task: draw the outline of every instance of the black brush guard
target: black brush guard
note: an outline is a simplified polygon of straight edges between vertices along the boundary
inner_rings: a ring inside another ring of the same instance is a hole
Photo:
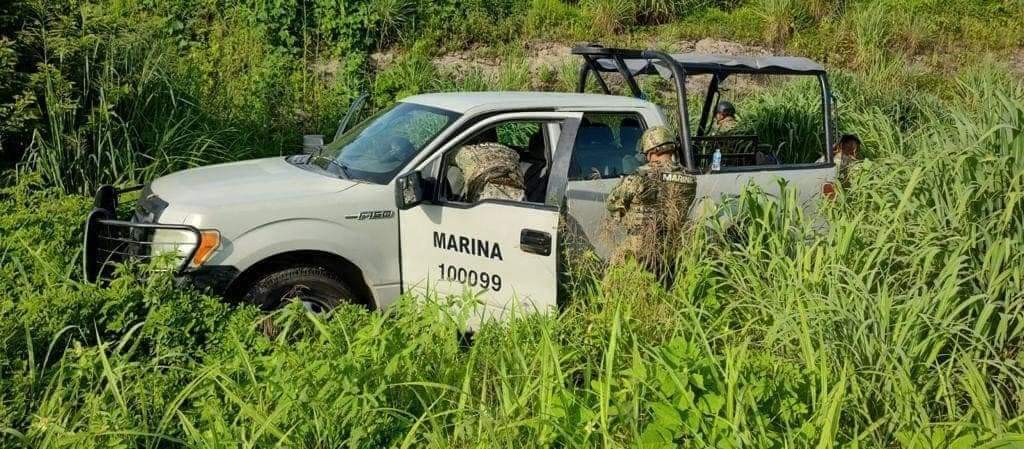
[[[142,221],[139,213],[127,220],[118,219],[117,212],[120,196],[126,193],[142,190],[142,185],[117,190],[114,186],[104,185],[98,189],[95,197],[94,208],[89,214],[85,223],[84,236],[83,266],[86,279],[90,282],[106,282],[111,279],[117,265],[129,262],[146,262],[155,257],[152,251],[154,245],[173,246],[176,250],[179,246],[192,245],[191,249],[177,266],[172,268],[176,274],[184,272],[193,257],[200,241],[200,233],[197,228],[186,225],[146,223]],[[152,238],[155,230],[172,230],[189,232],[195,236],[193,242],[165,242],[153,243]]]

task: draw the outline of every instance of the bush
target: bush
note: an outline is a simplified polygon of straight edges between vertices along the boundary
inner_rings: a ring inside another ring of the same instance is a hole
[[[588,20],[591,32],[601,36],[612,36],[622,32],[635,23],[638,5],[633,3],[619,0],[584,0],[580,5],[584,15]]]
[[[796,0],[760,0],[757,4],[756,9],[763,22],[763,37],[769,46],[779,48],[785,45],[805,20],[805,10],[802,3]]]
[[[239,151],[231,146],[239,137],[228,125],[215,127],[179,89],[167,65],[174,44],[162,35],[163,20],[138,17],[139,21],[107,15],[96,9],[83,7],[81,20],[58,20],[68,16],[46,17],[52,29],[39,40],[46,54],[62,55],[54,59],[44,57],[32,80],[41,101],[42,119],[47,125],[36,130],[26,155],[27,169],[37,171],[48,185],[56,186],[67,192],[90,192],[103,183],[132,183],[171,170],[226,159],[229,153]],[[91,59],[89,64],[77,63],[83,59]]]
[[[637,3],[638,21],[643,24],[654,25],[670,22],[672,20],[700,10],[715,2],[708,0],[642,0]]]
[[[34,107],[36,100],[34,93],[27,87],[28,78],[26,74],[16,70],[20,55],[14,47],[14,42],[0,36],[0,168],[20,159],[23,151],[23,142],[38,118],[37,112]]]
[[[31,76],[33,92],[40,100],[43,125],[36,129],[26,155],[23,170],[41,173],[44,182],[68,192],[91,193],[100,184],[129,184],[147,181],[170,171],[222,161],[296,152],[303,132],[320,133],[338,121],[348,103],[366,88],[365,57],[362,53],[335,59],[328,51],[309,56],[320,58],[325,66],[336,66],[333,73],[310,74],[303,56],[274,45],[268,26],[250,26],[255,13],[239,8],[229,8],[189,31],[179,30],[176,21],[131,8],[118,16],[105,9],[82,7],[80,21],[71,10],[57,9],[47,12],[46,33],[41,33],[38,41],[44,56],[37,72]],[[25,106],[32,96],[26,96],[18,103]],[[20,121],[32,118],[23,114]]]
[[[560,0],[532,0],[526,14],[524,27],[530,36],[544,37],[559,36],[578,27],[582,20],[582,14],[580,10]]]
[[[377,75],[373,82],[372,98],[376,107],[383,107],[399,99],[409,96],[434,90],[439,76],[437,69],[432,63],[423,46],[419,46],[400,56],[395,63]]]

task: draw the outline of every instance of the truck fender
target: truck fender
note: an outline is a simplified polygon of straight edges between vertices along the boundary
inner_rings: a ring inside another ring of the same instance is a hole
[[[386,279],[388,271],[382,262],[391,258],[384,256],[375,239],[360,238],[358,233],[338,223],[320,219],[300,218],[267,223],[247,231],[226,244],[227,253],[224,258],[216,263],[234,266],[243,274],[250,268],[263,261],[275,256],[287,253],[304,252],[313,252],[326,253],[339,257],[358,268],[366,286],[371,287],[382,283],[397,282]]]

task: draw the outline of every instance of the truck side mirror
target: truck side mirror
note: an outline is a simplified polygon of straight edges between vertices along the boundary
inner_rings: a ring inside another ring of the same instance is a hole
[[[419,204],[423,201],[423,180],[420,171],[414,171],[401,176],[396,180],[396,201],[397,207],[401,210],[406,210]]]
[[[311,154],[317,151],[324,146],[324,135],[304,135],[302,149],[303,147],[303,154]]]

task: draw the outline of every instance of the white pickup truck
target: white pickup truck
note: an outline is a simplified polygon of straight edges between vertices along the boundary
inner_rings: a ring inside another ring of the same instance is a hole
[[[411,96],[381,111],[309,154],[237,162],[180,171],[132,189],[101,188],[86,224],[84,263],[90,281],[111,277],[115,263],[130,259],[147,260],[162,252],[175,252],[176,275],[231,298],[271,309],[294,297],[313,310],[328,310],[344,300],[384,309],[404,292],[428,289],[440,295],[472,292],[484,305],[482,313],[501,314],[512,300],[543,310],[556,305],[559,274],[560,217],[568,216],[599,255],[608,255],[614,242],[602,241],[599,231],[606,217],[605,198],[621,177],[637,169],[636,143],[645,128],[669,124],[658,106],[641,98],[634,76],[657,73],[674,81],[679,99],[680,162],[698,178],[698,199],[713,201],[737,193],[751,181],[770,191],[778,190],[777,178],[785,178],[809,201],[833,180],[831,98],[824,68],[804,58],[746,58],[700,55],[667,55],[660,52],[579,47],[574,51],[583,57],[579,90],[583,91],[592,73],[602,91],[609,92],[601,73],[619,72],[635,95],[518,92],[439,93]],[[692,130],[685,104],[686,76],[712,73],[718,81],[735,73],[802,75],[818,77],[822,94],[824,162],[756,164],[737,152],[720,171],[707,171],[707,150],[716,139],[702,132],[718,92],[712,82],[698,130]],[[452,153],[466,143],[496,141],[518,150],[527,187],[524,201],[493,200],[465,203],[448,178]],[[133,216],[117,219],[119,194],[141,190]]]

